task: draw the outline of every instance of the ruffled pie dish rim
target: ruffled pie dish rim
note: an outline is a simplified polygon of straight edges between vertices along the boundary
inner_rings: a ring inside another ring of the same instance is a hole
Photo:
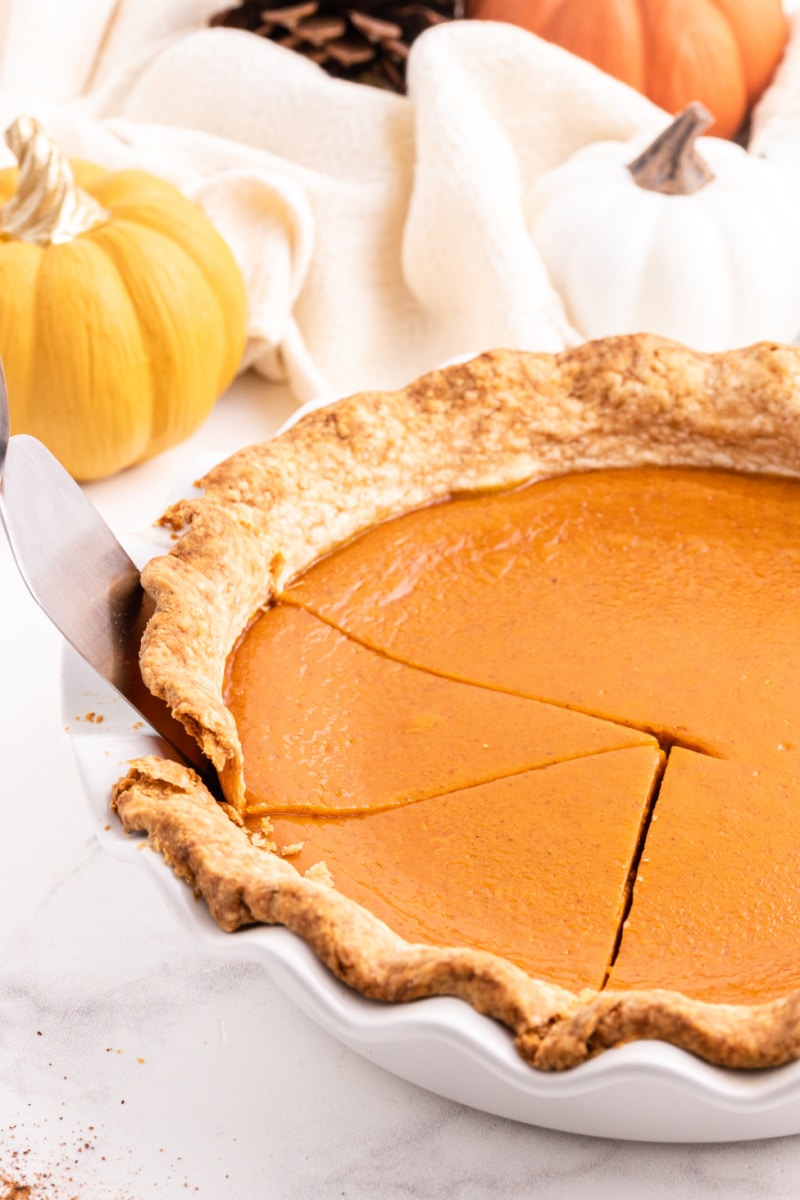
[[[570,471],[644,465],[715,467],[792,476],[800,474],[800,350],[770,343],[714,355],[702,354],[646,334],[584,343],[560,355],[498,350],[428,374],[400,391],[362,393],[309,412],[274,440],[249,447],[216,466],[199,482],[200,496],[173,504],[163,521],[181,536],[170,554],[150,560],[141,577],[156,606],[142,646],[142,672],[149,687],[168,702],[219,771],[229,804],[219,805],[192,771],[166,759],[139,758],[115,787],[113,802],[126,831],[146,833],[170,866],[203,897],[217,925],[228,932],[252,923],[282,924],[303,938],[337,977],[369,998],[396,1003],[436,995],[456,996],[509,1027],[521,1058],[541,1071],[565,1070],[616,1044],[658,1038],[722,1067],[773,1067],[800,1057],[800,993],[757,1006],[710,1004],[667,991],[573,992],[533,979],[504,959],[478,950],[409,945],[357,904],[322,884],[303,877],[279,857],[253,845],[235,819],[243,798],[240,749],[233,720],[221,698],[226,657],[249,620],[312,561],[379,521],[452,494],[495,489]]]

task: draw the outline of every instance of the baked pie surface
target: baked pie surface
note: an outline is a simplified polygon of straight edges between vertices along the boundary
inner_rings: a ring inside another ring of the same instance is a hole
[[[171,556],[151,562],[142,576],[157,605],[141,651],[144,678],[196,735],[221,774],[231,814],[246,812],[241,749],[235,721],[222,699],[226,661],[252,614],[282,595],[301,572],[327,552],[387,518],[454,495],[514,487],[532,479],[607,468],[686,465],[779,475],[797,474],[800,420],[796,350],[768,345],[719,356],[703,356],[648,336],[590,343],[561,356],[497,352],[425,377],[398,394],[363,394],[309,416],[278,440],[240,453],[206,477],[204,497],[175,506],[167,520],[186,531]],[[300,874],[290,862],[255,846],[190,772],[174,763],[141,759],[117,788],[115,803],[127,829],[145,829],[173,865],[202,892],[219,924],[228,930],[253,920],[284,923],[306,938],[335,973],[369,995],[392,1001],[439,993],[459,995],[513,1028],[521,1054],[536,1066],[552,1070],[572,1065],[608,1046],[637,1037],[661,1037],[723,1064],[746,1066],[769,1065],[797,1056],[796,993],[766,1004],[719,1004],[660,989],[576,990],[530,976],[495,953],[408,943],[344,895]]]
[[[800,580],[798,488],[794,480],[713,471],[639,467],[560,476],[498,496],[428,507],[383,525],[305,571],[283,595],[360,642],[417,667],[656,732],[663,744],[683,744],[715,756],[800,771],[800,689],[797,685],[797,591]]]
[[[302,609],[277,603],[253,622],[231,658],[224,696],[236,723],[247,768],[247,818],[292,813],[333,818],[398,807],[568,760],[656,742],[646,733],[559,707],[457,681],[412,667],[367,649]]]

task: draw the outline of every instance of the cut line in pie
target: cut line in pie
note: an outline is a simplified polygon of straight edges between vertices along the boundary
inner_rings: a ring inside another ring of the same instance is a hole
[[[797,685],[798,643],[797,596],[800,577],[800,524],[797,485],[793,480],[702,471],[640,469],[635,472],[611,470],[551,479],[509,493],[426,507],[384,524],[318,562],[281,594],[282,602],[299,604],[358,641],[408,664],[653,732],[665,745],[678,744],[720,757],[771,762],[779,769],[800,770],[800,689]],[[442,610],[456,615],[448,624]]]
[[[637,874],[634,899],[608,985],[612,989],[667,988],[699,1000],[730,1004],[753,1004],[776,1000],[800,989],[800,892],[797,881],[800,858],[800,779],[736,762],[712,759],[677,748],[670,752]]]
[[[286,846],[297,848],[291,860],[301,872],[324,860],[338,891],[367,908],[408,941],[440,945],[468,945],[500,955],[536,976],[576,991],[604,986],[627,903],[630,874],[663,757],[657,746],[644,745],[561,762],[390,810],[344,818],[275,817],[273,829],[279,852]],[[591,873],[581,864],[594,863]]]
[[[479,685],[455,681],[390,659],[364,647],[303,609],[279,604],[258,617],[249,628],[229,666],[225,700],[235,718],[247,765],[247,814],[254,817],[290,813],[314,813],[330,816],[394,807],[571,759],[627,747],[656,744],[654,738],[640,731],[519,696],[495,692]],[[263,684],[281,678],[280,688]]]

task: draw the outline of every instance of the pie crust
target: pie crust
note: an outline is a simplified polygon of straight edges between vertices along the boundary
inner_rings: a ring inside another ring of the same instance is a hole
[[[659,1038],[723,1066],[770,1067],[800,1056],[800,992],[755,1007],[702,1002],[668,991],[574,992],[531,978],[511,963],[481,950],[410,945],[360,906],[250,841],[241,824],[244,796],[241,747],[222,694],[226,660],[250,619],[313,561],[377,522],[454,494],[509,487],[546,476],[607,467],[696,466],[800,476],[800,349],[766,343],[717,355],[704,355],[647,334],[591,342],[559,355],[498,350],[424,376],[397,393],[363,393],[310,413],[278,438],[235,454],[199,481],[204,494],[171,507],[162,520],[182,535],[169,555],[150,561],[141,578],[156,607],[142,643],[141,666],[146,685],[169,704],[219,772],[227,803],[219,804],[193,771],[177,763],[154,758],[138,760],[115,788],[113,803],[127,832],[146,832],[173,868],[203,896],[215,920],[226,932],[254,922],[283,924],[304,938],[331,970],[365,995],[390,1002],[438,994],[456,995],[511,1028],[521,1056],[540,1070],[569,1068],[613,1045],[641,1038]]]

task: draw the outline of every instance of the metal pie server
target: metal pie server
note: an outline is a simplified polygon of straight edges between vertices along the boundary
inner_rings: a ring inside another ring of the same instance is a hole
[[[24,434],[11,437],[5,378],[0,365],[0,513],[17,566],[33,598],[76,651],[135,708],[176,753],[209,781],[211,765],[162,700],[152,695],[143,684],[138,664],[138,648],[153,605],[142,589],[138,569],[79,486],[38,439]]]

